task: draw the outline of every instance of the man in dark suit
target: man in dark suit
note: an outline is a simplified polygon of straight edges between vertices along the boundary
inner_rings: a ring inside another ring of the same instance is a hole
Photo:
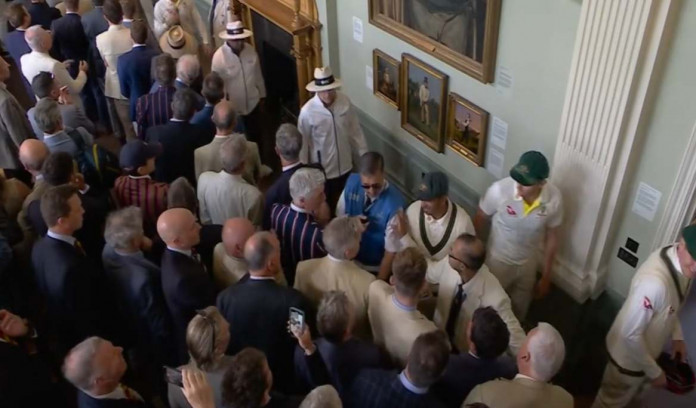
[[[271,228],[271,211],[273,204],[288,205],[292,202],[292,198],[290,194],[289,183],[291,177],[297,170],[303,166],[299,159],[299,155],[302,148],[302,136],[296,126],[291,124],[282,124],[278,129],[276,133],[275,151],[280,160],[282,168],[282,172],[276,180],[266,192],[263,219],[263,229],[268,230]]]
[[[325,294],[320,303],[317,315],[317,328],[322,337],[318,339],[313,343],[317,348],[327,370],[330,382],[342,396],[346,399],[346,392],[355,377],[362,369],[379,368],[386,368],[389,359],[382,353],[376,345],[352,336],[352,331],[355,321],[355,310],[345,293],[340,291],[332,291]],[[307,356],[312,346],[312,341],[309,327],[301,331],[292,330],[298,339],[298,346],[295,351],[295,367],[298,377],[308,389],[314,389],[324,383],[323,372],[317,378],[316,367]]]
[[[83,89],[82,95],[84,99],[84,105],[88,115],[94,121],[98,121],[107,128],[110,128],[109,114],[104,93],[105,66],[103,61],[96,46],[96,37],[107,30],[109,26],[103,14],[103,6],[104,0],[92,0],[94,8],[82,16],[81,20],[84,32],[89,42],[89,57],[88,62],[90,69],[88,72],[88,81],[86,85]]]
[[[69,185],[62,185],[48,189],[41,199],[41,213],[48,228],[47,235],[37,242],[32,251],[32,264],[38,289],[45,299],[48,326],[55,337],[56,351],[55,355],[62,356],[70,348],[86,337],[100,333],[105,318],[100,312],[99,300],[96,293],[98,274],[90,264],[81,243],[72,235],[82,227],[84,211],[76,188]]]
[[[205,106],[194,115],[191,120],[191,123],[200,126],[208,139],[212,140],[216,133],[216,126],[212,119],[213,111],[216,104],[221,101],[224,96],[224,82],[220,76],[216,72],[212,72],[204,78],[202,93],[206,101]]]
[[[193,92],[187,89],[182,89],[175,92],[171,105],[172,109],[172,118],[167,124],[158,126],[148,129],[146,139],[148,143],[159,143],[162,147],[162,153],[156,160],[156,166],[154,177],[157,181],[170,183],[180,176],[186,177],[192,185],[196,185],[194,159],[194,150],[208,143],[207,139],[202,135],[198,126],[188,123],[195,112],[195,98]]]
[[[173,85],[176,75],[175,63],[173,58],[168,54],[164,53],[157,56],[152,59],[153,69],[153,73],[157,89],[153,92],[141,96],[136,103],[136,117],[138,138],[145,139],[147,130],[151,127],[166,124],[172,116],[172,112],[171,103],[176,89]]]
[[[274,384],[280,391],[291,392],[294,384],[293,364],[294,343],[292,337],[286,332],[290,306],[303,310],[310,327],[313,321],[309,303],[303,295],[294,289],[279,285],[274,279],[280,267],[280,248],[277,238],[271,232],[257,232],[246,242],[244,253],[249,270],[249,276],[221,292],[217,300],[217,307],[229,323],[231,339],[227,354],[233,355],[246,347],[254,347],[263,351],[267,356],[270,368],[276,380]]]
[[[109,341],[99,337],[90,337],[73,347],[66,357],[63,366],[63,374],[70,383],[78,389],[77,398],[77,408],[144,408],[148,406],[141,395],[136,391],[120,382],[127,369],[127,364],[122,353],[124,349],[115,346]]]
[[[111,286],[117,292],[116,299],[119,314],[125,324],[123,331],[128,334],[125,344],[134,349],[135,359],[149,366],[158,366],[176,361],[171,359],[173,349],[171,342],[171,324],[161,285],[161,275],[159,267],[145,258],[142,249],[148,249],[153,244],[144,235],[142,209],[130,206],[111,213],[107,219],[104,235],[107,243],[103,251],[102,256],[106,277]]]
[[[79,4],[79,0],[64,0],[66,11],[66,15],[53,21],[51,25],[51,29],[54,39],[53,46],[53,50],[58,56],[60,61],[71,60],[74,62],[68,67],[68,71],[73,78],[77,76],[79,69],[79,61],[88,61],[89,57],[89,42],[83,28],[80,15],[78,14]]]
[[[193,91],[196,101],[195,106],[197,111],[203,109],[205,102],[203,96],[199,93],[201,90],[201,69],[200,62],[197,56],[189,54],[185,54],[177,59],[176,64],[176,78],[174,82],[174,85],[177,90],[182,89],[189,89]],[[157,88],[157,84],[153,84],[150,90],[150,94],[156,92]]]
[[[52,21],[61,17],[60,11],[55,8],[50,6],[43,0],[32,0],[27,9],[31,17],[32,25],[41,25],[45,30],[50,30]]]
[[[132,22],[130,29],[131,37],[134,43],[132,50],[122,55],[118,58],[117,71],[122,95],[130,99],[130,115],[131,121],[136,122],[136,105],[138,98],[148,93],[151,83],[150,77],[151,69],[151,61],[159,52],[146,45],[148,28],[147,23],[142,20],[137,20]]]
[[[167,246],[161,261],[163,293],[174,325],[174,340],[178,349],[179,363],[185,363],[189,359],[186,344],[186,331],[188,324],[197,311],[215,303],[215,289],[198,255],[192,250],[200,241],[200,226],[195,217],[189,210],[180,208],[166,210],[160,216],[157,223],[157,232]]]
[[[409,355],[406,368],[400,373],[394,371],[378,370],[364,370],[355,378],[344,405],[349,408],[388,408],[392,407],[409,408],[434,408],[443,407],[442,403],[434,397],[429,390],[430,386],[438,380],[444,371],[448,361],[450,349],[446,334],[440,330],[421,334],[414,342]]]
[[[502,356],[508,348],[510,334],[504,321],[492,307],[486,307],[475,310],[467,328],[469,352],[465,354],[451,355],[443,377],[433,386],[433,393],[449,407],[456,408],[460,407],[471,390],[476,386],[497,378],[502,378],[512,379],[517,372],[516,363],[513,359],[507,356]]]
[[[4,38],[4,42],[8,52],[14,61],[14,64],[21,74],[21,56],[30,53],[31,50],[25,39],[25,30],[31,26],[31,17],[26,8],[21,2],[14,2],[9,4],[6,13],[8,22],[15,30],[6,34]],[[28,96],[34,102],[34,94],[31,88],[31,83],[22,75],[20,75]]]

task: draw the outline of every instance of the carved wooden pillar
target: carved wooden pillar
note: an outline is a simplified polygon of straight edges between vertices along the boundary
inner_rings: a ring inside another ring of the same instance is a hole
[[[606,282],[608,257],[615,255],[609,245],[615,222],[618,198],[627,169],[640,119],[646,108],[646,97],[672,0],[584,0],[583,3],[554,162],[551,173],[553,181],[563,192],[565,208],[564,236],[555,268],[554,282],[580,302],[603,291]]]

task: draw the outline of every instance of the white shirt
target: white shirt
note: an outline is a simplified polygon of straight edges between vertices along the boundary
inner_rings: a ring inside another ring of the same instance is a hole
[[[540,195],[540,205],[527,215],[524,214],[524,208],[523,199],[517,195],[516,188],[517,184],[510,176],[494,183],[487,191],[478,206],[487,216],[492,217],[490,238],[488,245],[491,255],[497,259],[511,265],[521,265],[525,263],[532,257],[544,238],[547,229],[561,226],[563,216],[562,198],[559,189],[549,182],[546,183]]]
[[[246,218],[256,226],[261,225],[262,211],[262,195],[258,188],[249,184],[239,175],[233,175],[222,171],[217,173],[211,172],[203,172],[198,181],[198,197],[202,224],[212,224],[223,225],[227,219],[238,217]]]
[[[259,59],[254,47],[246,42],[238,57],[233,51],[230,46],[225,43],[215,52],[212,58],[211,70],[219,74],[225,82],[225,92],[227,99],[231,101],[237,113],[244,116],[252,112],[262,98],[266,98],[266,90]]]
[[[428,87],[427,87],[423,84],[421,84],[419,90],[419,97],[421,104],[423,104],[427,103],[430,99],[430,91]]]
[[[68,235],[60,234],[53,231],[49,229],[46,235],[50,237],[67,243],[74,247],[76,240],[76,238],[75,237]]]
[[[87,80],[87,75],[81,69],[77,77],[73,80],[63,63],[51,57],[46,53],[33,51],[24,55],[20,58],[22,69],[22,73],[29,83],[31,84],[34,77],[41,72],[49,72],[53,74],[58,87],[67,86],[70,93],[73,97],[73,103],[83,110],[83,104],[79,96]]]
[[[158,40],[170,27],[165,22],[167,10],[178,9],[180,24],[184,31],[197,38],[202,44],[210,44],[210,39],[206,25],[200,15],[193,0],[179,0],[175,3],[170,0],[159,0],[154,7],[154,32]]]
[[[353,167],[353,160],[358,158],[367,151],[366,141],[357,117],[347,96],[337,90],[335,102],[328,109],[316,94],[302,107],[298,120],[298,128],[303,136],[303,142],[300,160],[305,163],[319,163],[323,166],[328,179],[335,179],[351,171]]]
[[[183,254],[189,257],[192,257],[193,255],[192,251],[191,249],[187,250],[178,249],[167,246],[167,250],[168,248],[169,250]]]
[[[131,37],[130,30],[121,24],[116,25],[110,25],[107,31],[96,36],[96,45],[103,60],[104,60],[106,68],[104,91],[105,96],[116,99],[126,100],[121,91],[117,70],[117,61],[120,56],[130,51],[133,47],[133,42]]]

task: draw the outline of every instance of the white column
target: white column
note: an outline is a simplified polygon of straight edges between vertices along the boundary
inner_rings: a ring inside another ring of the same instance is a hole
[[[562,191],[565,203],[565,219],[563,237],[553,279],[555,283],[580,302],[603,291],[606,280],[608,256],[616,256],[608,246],[616,218],[617,202],[643,112],[647,109],[646,99],[672,0],[583,0],[582,9],[552,172],[552,180]]]

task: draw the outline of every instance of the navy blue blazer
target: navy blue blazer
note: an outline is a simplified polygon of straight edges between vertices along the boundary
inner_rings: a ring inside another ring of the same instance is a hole
[[[8,52],[14,61],[20,73],[22,72],[21,67],[21,56],[32,52],[24,37],[25,31],[23,30],[15,30],[5,35],[4,41]],[[31,100],[36,99],[30,83],[23,75],[21,75],[24,85],[27,90],[28,95]]]
[[[108,23],[103,16],[103,6],[98,6],[83,15],[81,19],[85,34],[89,42],[90,68],[89,72],[97,78],[105,79],[105,66],[103,61],[96,46],[96,37],[108,29]]]
[[[146,408],[147,406],[146,402],[124,399],[97,399],[90,396],[80,390],[78,390],[77,400],[78,408]]]
[[[50,30],[52,21],[56,19],[61,18],[61,14],[59,10],[54,7],[49,6],[46,2],[40,2],[36,3],[29,3],[26,7],[31,17],[31,25],[41,25],[45,30]]]
[[[200,127],[207,137],[212,140],[216,133],[216,127],[212,120],[212,115],[214,110],[214,106],[206,103],[202,109],[195,113],[190,122]]]
[[[145,258],[142,253],[127,255],[119,255],[111,246],[107,245],[103,249],[102,257],[106,278],[116,292],[115,297],[119,314],[125,325],[123,329],[125,343],[140,350],[143,356],[151,356],[160,364],[171,364],[176,361],[171,359],[174,349],[170,340],[172,332],[171,323],[169,315],[162,291],[160,268]]]
[[[164,295],[174,327],[174,337],[178,352],[178,363],[182,364],[188,361],[188,354],[185,339],[187,326],[198,310],[215,304],[215,288],[202,264],[190,257],[178,252],[167,249],[163,252],[161,264],[162,278],[162,287]]]
[[[399,373],[395,371],[379,370],[363,370],[355,379],[344,402],[344,407],[351,408],[390,408],[394,407],[405,408],[440,408],[444,407],[442,403],[433,396],[431,392],[424,394],[417,394],[407,389],[401,382],[399,378]]]
[[[74,61],[68,70],[72,77],[77,77],[79,69],[80,60],[89,61],[89,42],[83,28],[80,15],[75,13],[70,13],[53,21],[51,27],[54,40],[53,45],[53,49],[59,56],[59,61],[64,61],[70,59]]]
[[[289,205],[292,201],[289,190],[289,181],[293,174],[299,169],[306,166],[300,163],[299,165],[282,172],[273,184],[270,186],[265,195],[263,222],[263,230],[271,230],[271,211],[274,204]]]
[[[136,106],[138,98],[148,93],[151,85],[151,59],[160,53],[147,46],[136,46],[130,51],[120,56],[117,63],[117,71],[122,95],[130,99],[130,116],[132,121],[136,121]]]
[[[177,121],[171,120],[166,124],[147,129],[146,142],[156,142],[162,144],[162,153],[156,160],[156,166],[153,178],[158,181],[169,183],[182,176],[187,178],[192,185],[196,186],[194,155],[195,149],[209,143],[197,126],[184,121]]]
[[[327,370],[330,382],[343,397],[353,380],[362,369],[379,368],[387,368],[388,361],[376,345],[353,337],[341,344],[334,344],[324,338],[318,338],[315,343]],[[323,384],[323,379],[315,373],[307,360],[303,349],[297,345],[295,352],[295,367],[298,378],[310,390]]]
[[[517,373],[516,363],[511,357],[503,356],[498,359],[483,359],[477,358],[467,352],[466,354],[452,355],[450,356],[447,367],[443,376],[432,388],[432,392],[448,407],[459,408],[473,388],[478,385],[499,378],[503,378],[512,379]]]

